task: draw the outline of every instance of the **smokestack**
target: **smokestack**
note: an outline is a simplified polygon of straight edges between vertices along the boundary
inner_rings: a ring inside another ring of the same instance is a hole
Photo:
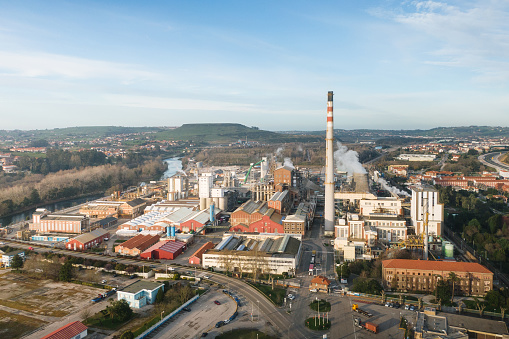
[[[335,218],[334,197],[334,172],[333,165],[334,167],[333,132],[333,91],[328,91],[327,112],[326,146],[326,157],[325,180],[325,195],[324,218],[325,235],[333,235],[334,233]]]

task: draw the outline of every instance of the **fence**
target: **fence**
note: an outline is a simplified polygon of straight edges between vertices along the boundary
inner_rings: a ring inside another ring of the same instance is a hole
[[[200,297],[200,295],[196,295],[196,296],[192,298],[170,314],[165,317],[160,321],[147,330],[135,339],[142,339],[147,337],[154,331],[171,319],[183,309],[195,301]]]

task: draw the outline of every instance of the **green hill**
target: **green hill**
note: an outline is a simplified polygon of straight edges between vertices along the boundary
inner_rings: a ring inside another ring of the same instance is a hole
[[[260,130],[256,127],[248,127],[241,124],[227,123],[206,123],[202,124],[185,124],[178,128],[171,130],[167,130],[159,132],[154,137],[159,140],[186,140],[199,141],[213,143],[226,143],[235,142],[239,140],[247,141],[270,142],[312,141],[322,140],[313,136],[309,136],[282,134],[268,131]]]

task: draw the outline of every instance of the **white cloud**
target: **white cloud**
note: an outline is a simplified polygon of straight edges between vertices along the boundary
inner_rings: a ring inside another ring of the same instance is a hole
[[[85,79],[112,78],[125,83],[156,77],[155,73],[143,70],[137,66],[133,65],[118,63],[54,54],[37,52],[33,53],[29,52],[20,53],[12,52],[0,51],[0,75],[12,75],[24,77],[58,77],[76,79]]]
[[[385,9],[373,9],[369,12],[374,16],[388,18],[397,24],[405,26],[403,32],[413,34],[415,43],[421,44],[426,64],[451,67],[461,67],[467,69],[474,74],[473,81],[488,81],[509,82],[509,72],[503,71],[509,68],[509,62],[506,61],[509,56],[509,2],[505,1],[483,1],[459,2],[456,6],[443,1],[414,1],[402,4],[401,8],[389,12]],[[494,77],[493,73],[499,75]]]

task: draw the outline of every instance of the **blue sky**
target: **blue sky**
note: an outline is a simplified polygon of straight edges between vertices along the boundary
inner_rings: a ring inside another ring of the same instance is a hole
[[[335,128],[425,129],[440,126],[489,125],[509,126],[509,2],[504,0],[412,1],[367,0],[317,1],[0,1],[0,129],[42,129],[59,127],[105,125],[140,126],[176,126],[186,123],[215,122],[234,122],[269,130],[325,130],[327,90],[335,91]]]

